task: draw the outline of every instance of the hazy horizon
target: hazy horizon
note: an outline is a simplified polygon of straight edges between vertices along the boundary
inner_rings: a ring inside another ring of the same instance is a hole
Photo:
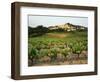
[[[28,26],[35,27],[39,25],[42,25],[46,27],[58,25],[67,23],[71,23],[71,24],[83,26],[88,27],[88,17],[75,17],[61,16],[49,16],[35,15],[29,15],[28,18]]]

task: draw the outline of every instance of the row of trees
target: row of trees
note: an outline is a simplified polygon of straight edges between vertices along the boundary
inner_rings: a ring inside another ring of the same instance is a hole
[[[48,32],[49,30],[49,29],[41,25],[39,26],[35,27],[37,28],[28,27],[28,33],[29,37],[35,36],[33,37],[38,36],[39,36],[44,34]]]

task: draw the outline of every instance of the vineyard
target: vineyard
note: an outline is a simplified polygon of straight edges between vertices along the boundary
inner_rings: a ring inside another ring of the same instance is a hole
[[[88,44],[87,37],[87,31],[77,31],[73,32],[66,32],[60,33],[56,32],[46,33],[43,35],[35,37],[29,37],[28,40],[28,64],[29,66],[33,66],[35,65],[37,66],[42,65],[40,66],[47,65],[63,65],[80,64],[86,64],[87,62],[88,57],[87,54],[88,53],[87,50],[88,46],[86,45]]]

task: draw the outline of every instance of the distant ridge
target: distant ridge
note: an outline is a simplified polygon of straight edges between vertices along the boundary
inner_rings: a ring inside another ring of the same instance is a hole
[[[66,23],[64,24],[52,26],[49,26],[50,31],[51,30],[58,29],[62,29],[68,31],[74,31],[78,29],[83,30],[87,29],[87,27],[82,26],[78,25],[75,25],[70,23]]]

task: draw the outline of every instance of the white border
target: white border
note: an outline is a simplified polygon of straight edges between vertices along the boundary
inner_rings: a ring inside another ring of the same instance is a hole
[[[43,8],[39,8],[33,7],[35,8],[27,7],[21,7],[20,12],[20,21],[21,19],[20,24],[21,24],[20,27],[21,27],[20,30],[21,35],[20,40],[21,45],[20,46],[20,50],[21,48],[20,53],[20,75],[31,75],[46,74],[64,73],[68,73],[83,72],[93,72],[94,70],[94,11],[82,10],[77,10],[61,9],[57,9]],[[53,66],[38,66],[28,67],[28,48],[27,50],[28,46],[28,23],[27,19],[28,20],[27,16],[28,14],[43,15],[49,15],[64,16],[75,16],[88,17],[88,64],[80,65],[69,65]]]

